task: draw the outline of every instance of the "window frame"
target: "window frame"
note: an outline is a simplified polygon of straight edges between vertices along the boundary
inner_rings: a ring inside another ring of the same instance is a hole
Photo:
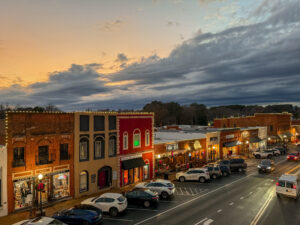
[[[145,145],[146,147],[150,146],[150,141],[151,143],[150,138],[150,132],[151,131],[147,130],[145,132]]]
[[[25,154],[25,147],[21,146],[22,147],[14,147],[13,150],[13,167],[19,167],[24,166],[26,165]],[[23,161],[18,158],[19,159],[15,159],[15,149],[16,151],[17,149],[18,153],[21,148],[23,151]]]
[[[128,150],[128,132],[124,132],[123,135],[123,150]],[[126,146],[125,144],[126,142]]]
[[[79,191],[80,193],[87,192],[89,189],[89,175],[88,171],[84,170],[79,174]],[[84,172],[86,175],[86,187],[85,189],[81,189],[81,179]]]
[[[133,141],[132,145],[133,143],[133,148],[140,148],[141,146],[141,133],[139,129],[135,129],[133,132]],[[138,135],[138,140],[139,138],[138,142],[139,140],[139,145],[137,146],[135,146],[135,143],[136,135]]]
[[[81,162],[85,161],[89,161],[89,138],[85,137],[82,137],[79,142],[79,161]],[[86,143],[87,147],[86,146],[87,157],[86,159],[82,159],[81,156],[81,147],[82,143]],[[81,141],[84,140],[86,141]]]
[[[117,138],[116,134],[113,134],[109,135],[109,140],[108,147],[109,145],[108,150],[108,155],[109,157],[113,157],[117,155]],[[114,154],[111,154],[110,151],[111,146],[111,142],[110,142],[112,137],[113,137],[115,141],[114,146]]]
[[[60,146],[60,161],[65,160],[69,160],[70,159],[69,154],[69,144],[67,143],[61,143]],[[62,146],[66,145],[67,147],[66,158],[64,158],[61,156],[65,154],[66,153],[62,154]]]
[[[79,118],[79,128],[80,132],[88,132],[90,129],[90,124],[89,126],[90,120],[90,116],[88,115],[80,115]],[[88,118],[87,121],[88,119],[87,124],[87,129],[83,129],[82,124],[83,126],[82,122],[83,123],[81,119],[82,119],[84,118]]]
[[[38,160],[37,165],[43,165],[50,164],[51,162],[49,159],[50,154],[49,153],[49,145],[40,145],[42,146],[38,146]],[[40,149],[41,151],[43,147],[44,148],[46,149],[48,154],[46,155],[48,155],[47,159],[48,160],[44,162],[46,163],[41,163],[40,158]]]
[[[96,136],[94,142],[94,158],[95,160],[100,159],[106,158],[105,157],[105,138],[102,136]],[[100,143],[100,156],[96,156],[96,143]]]

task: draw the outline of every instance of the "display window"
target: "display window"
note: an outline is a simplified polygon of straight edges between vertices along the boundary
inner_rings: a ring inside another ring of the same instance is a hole
[[[123,184],[125,185],[129,184],[128,174],[128,170],[124,170],[123,173]]]
[[[147,164],[143,166],[143,173],[144,177],[142,178],[145,180],[149,179],[149,164]]]
[[[15,205],[15,209],[19,209],[31,206],[32,205],[33,195],[33,181],[30,179],[27,180],[17,181],[12,182],[14,183],[14,193]]]
[[[63,172],[65,173],[61,173],[54,175],[53,176],[53,198],[55,199],[59,199],[65,197],[70,196],[70,185],[69,176],[69,172]]]

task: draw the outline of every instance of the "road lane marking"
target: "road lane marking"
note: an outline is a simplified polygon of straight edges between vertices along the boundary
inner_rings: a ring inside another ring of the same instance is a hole
[[[203,225],[207,225],[211,224],[214,220],[210,219],[206,221],[203,223]]]
[[[300,167],[300,165],[297,166],[291,169],[287,172],[285,173],[288,174],[289,174],[293,171]]]
[[[235,203],[232,202],[228,204],[230,205],[231,206]]]
[[[186,193],[186,195],[190,195],[190,194],[184,186],[184,189]]]
[[[251,195],[253,192],[248,193]]]
[[[132,210],[145,211],[159,211],[157,210],[151,209],[137,208],[127,208],[125,209]]]
[[[270,203],[273,197],[273,192],[271,192],[271,193],[264,204],[263,205],[258,212],[252,221],[250,225],[256,225],[266,209]]]
[[[236,180],[228,184],[215,189],[211,191],[207,192],[192,199],[182,203],[172,208],[166,210],[162,212],[148,218],[138,222],[133,225],[138,225],[150,220],[157,217],[165,214],[169,212],[182,206],[190,203],[201,198],[210,194],[218,191],[222,189],[226,188],[231,185],[235,183],[245,179],[253,175],[255,173],[251,173],[246,176]]]
[[[222,209],[220,209],[217,211],[218,213],[222,212]]]
[[[194,225],[197,225],[207,220],[209,218],[205,218],[203,219]]]
[[[131,222],[134,220],[123,219],[113,218],[103,217],[104,220],[109,220],[120,221]]]
[[[242,200],[245,198],[243,196],[239,198]]]

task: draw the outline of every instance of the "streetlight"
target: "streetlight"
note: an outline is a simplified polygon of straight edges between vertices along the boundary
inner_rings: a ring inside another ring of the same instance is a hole
[[[42,203],[42,191],[44,188],[44,184],[42,183],[43,175],[44,174],[39,174],[38,177],[39,180],[38,189],[40,192],[40,216],[43,216]]]

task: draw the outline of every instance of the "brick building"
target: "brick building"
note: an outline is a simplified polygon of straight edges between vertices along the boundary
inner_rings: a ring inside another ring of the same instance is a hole
[[[154,177],[154,139],[153,141],[154,133],[154,113],[121,113],[117,115],[118,133],[118,148],[119,156],[118,160],[119,164],[119,186],[123,186],[135,183],[139,181],[151,179]]]
[[[5,141],[5,121],[4,119],[0,119],[0,145],[4,145],[3,146],[6,144]]]
[[[280,140],[290,140],[292,136],[291,131],[291,119],[292,115],[289,113],[258,113],[253,116],[243,117],[221,118],[214,119],[214,128],[229,128],[244,127],[248,127],[267,126],[267,132],[269,139]]]
[[[37,201],[37,194],[35,186],[39,182],[37,178],[38,174],[43,174],[43,179],[42,181],[45,185],[45,190],[42,194],[42,202],[44,203],[56,201],[74,196],[73,171],[74,167],[73,163],[74,115],[69,113],[52,113],[8,112],[6,117],[7,123],[7,185],[8,207],[8,213],[17,210],[21,210],[32,207],[33,203]]]

